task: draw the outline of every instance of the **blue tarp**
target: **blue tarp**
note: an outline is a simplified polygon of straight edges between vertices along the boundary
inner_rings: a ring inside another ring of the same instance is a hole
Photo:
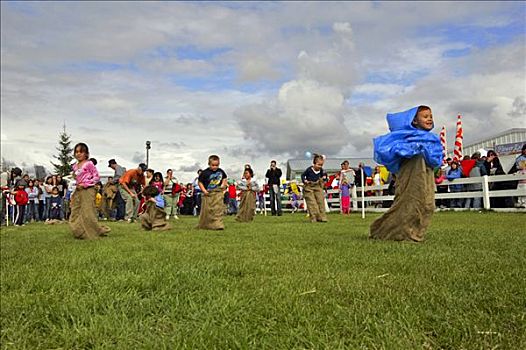
[[[402,160],[419,155],[423,156],[428,166],[434,168],[441,165],[443,156],[442,151],[442,147],[439,137],[431,132],[415,128],[412,123],[417,111],[418,107],[415,107],[406,111],[397,113],[387,114],[386,118],[391,132],[374,139],[374,157],[375,161],[385,166],[391,173],[398,173],[400,166]]]

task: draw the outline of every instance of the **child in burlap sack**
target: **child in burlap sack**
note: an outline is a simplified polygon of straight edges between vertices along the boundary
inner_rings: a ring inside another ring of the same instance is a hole
[[[434,126],[432,111],[428,106],[419,106],[404,112],[386,115],[391,133],[374,138],[374,155],[375,161],[386,166],[391,173],[396,174],[395,200],[389,210],[371,224],[369,238],[400,241],[405,240],[419,242],[423,240],[426,230],[430,223],[435,207],[435,197],[434,168],[440,166],[442,162],[442,147],[438,136],[430,132]]]
[[[323,187],[324,170],[323,172],[324,157],[318,154],[314,154],[313,165],[306,169],[301,178],[304,184],[304,197],[311,222],[327,222],[327,218],[325,210],[325,201]]]
[[[211,155],[208,159],[209,167],[199,174],[198,185],[202,193],[201,207],[198,226],[197,229],[224,230],[223,216],[226,208],[223,200],[225,191],[227,187],[227,174],[219,167],[220,163],[220,158],[216,155]]]
[[[95,239],[101,236],[106,236],[110,229],[108,226],[99,226],[98,221],[96,216],[95,201],[96,192],[95,187],[99,180],[99,174],[94,164],[89,159],[89,151],[88,146],[84,143],[78,143],[74,148],[74,156],[77,161],[73,166],[73,177],[76,182],[76,189],[71,198],[71,212],[69,224],[75,238],[82,239]]]
[[[237,187],[241,192],[239,209],[238,213],[236,217],[236,221],[241,222],[249,222],[253,220],[255,215],[256,205],[256,194],[259,190],[259,186],[253,178],[253,171],[251,167],[246,167],[244,171],[243,178]]]
[[[145,187],[142,192],[143,197],[144,195],[143,212],[139,217],[141,221],[142,228],[146,230],[161,231],[172,229],[166,219],[166,213],[164,209],[165,205],[164,199],[158,188],[152,185]]]

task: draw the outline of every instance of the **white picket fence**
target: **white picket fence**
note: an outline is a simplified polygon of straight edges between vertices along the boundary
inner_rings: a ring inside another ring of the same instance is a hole
[[[435,199],[453,199],[482,198],[483,208],[487,210],[493,209],[499,211],[503,210],[508,211],[526,212],[526,209],[512,208],[491,208],[490,198],[501,197],[519,197],[526,196],[526,189],[494,190],[490,190],[490,183],[509,181],[526,180],[526,175],[515,174],[509,175],[484,176],[480,177],[455,179],[451,182],[446,180],[437,186],[481,184],[483,189],[479,191],[470,191],[464,190],[461,192],[435,193]],[[394,195],[370,196],[363,197],[364,193],[370,191],[382,191],[387,189],[389,185],[382,185],[380,186],[373,186],[357,187],[357,196],[356,201],[360,203],[365,203],[365,211],[372,212],[383,212],[388,210],[388,208],[374,208],[373,204],[386,201],[394,201]],[[340,205],[339,190],[335,189],[326,190],[327,196],[326,196],[330,211],[340,212]],[[281,188],[282,192],[282,211],[292,211],[291,205],[292,203],[288,196],[283,194],[283,188]],[[269,194],[265,194],[265,210],[270,211],[270,198]],[[457,210],[468,210],[459,207]],[[356,212],[359,208],[353,208]],[[351,203],[355,199],[351,198]],[[328,198],[330,194],[332,198]]]

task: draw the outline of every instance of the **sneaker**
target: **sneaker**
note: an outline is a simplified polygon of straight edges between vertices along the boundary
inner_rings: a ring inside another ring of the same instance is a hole
[[[166,215],[165,219],[168,220],[170,219],[170,216],[168,215]]]
[[[179,220],[179,217],[176,215],[174,215],[174,219]]]

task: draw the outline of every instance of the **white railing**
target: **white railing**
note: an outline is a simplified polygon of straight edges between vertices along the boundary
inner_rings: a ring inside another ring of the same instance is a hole
[[[470,178],[461,178],[450,181],[446,180],[436,186],[443,187],[451,185],[457,185],[480,184],[483,189],[476,191],[469,191],[465,188],[462,192],[435,193],[435,200],[448,199],[482,198],[483,204],[483,208],[487,210],[491,209],[490,198],[503,197],[519,197],[526,196],[526,189],[490,190],[490,183],[509,181],[526,180],[526,175],[514,174],[512,175],[506,175],[486,176]],[[365,203],[365,211],[381,212],[389,209],[387,208],[374,208],[370,206],[375,203],[394,200],[394,195],[368,196],[363,197],[364,192],[375,191],[383,191],[387,189],[389,185],[383,185],[379,186],[365,186],[363,191],[361,187],[356,187],[357,198],[351,198],[351,202]],[[330,211],[340,211],[339,189],[330,189],[326,191],[326,198]],[[292,202],[289,198],[289,195],[284,195],[282,191],[282,211],[292,211],[291,206]],[[270,210],[270,195],[265,193],[265,210]],[[353,208],[353,210],[358,210],[358,208]],[[303,199],[299,201],[302,203]]]

